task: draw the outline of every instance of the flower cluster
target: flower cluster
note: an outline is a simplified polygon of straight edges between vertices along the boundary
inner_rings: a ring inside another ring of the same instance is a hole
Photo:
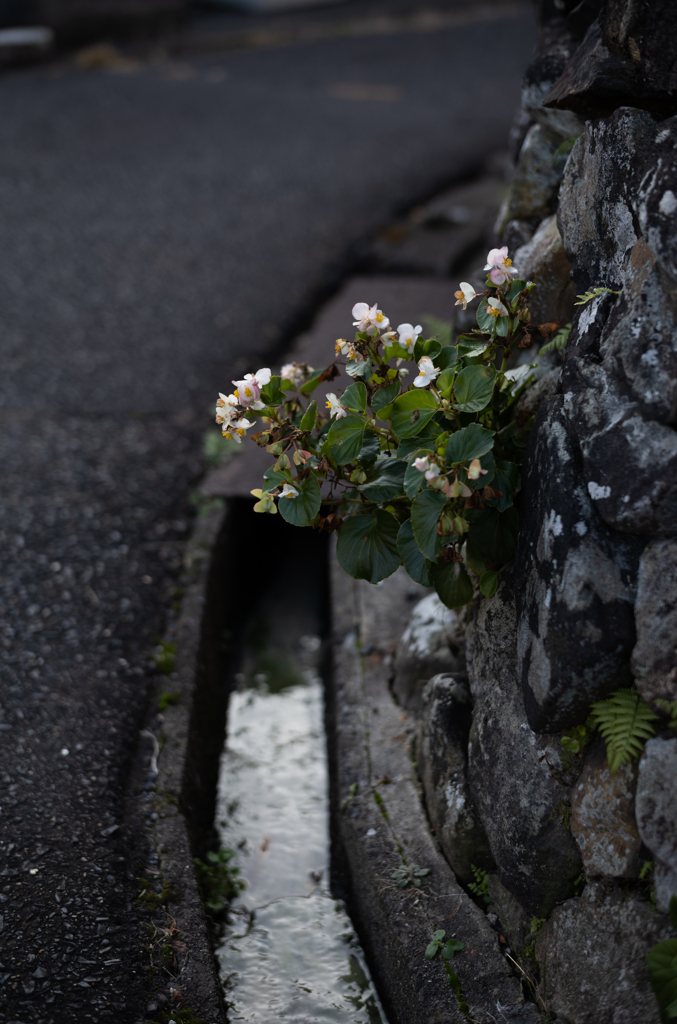
[[[267,367],[234,382],[235,392],[217,399],[216,418],[226,437],[239,442],[259,414],[262,425],[253,439],[276,460],[264,475],[265,487],[254,490],[255,512],[279,513],[291,524],[338,532],[337,556],[344,569],[353,576],[377,582],[402,565],[415,581],[434,588],[449,607],[464,605],[478,591],[493,593],[501,567],[511,559],[518,525],[514,499],[519,487],[519,468],[531,422],[513,418],[516,398],[530,382],[530,365],[508,368],[514,350],[531,346],[533,331],[557,325],[531,325],[527,300],[533,284],[518,279],[505,247],[488,252],[486,290],[478,293],[469,282],[461,282],[455,298],[463,309],[477,299],[477,328],[459,336],[453,346],[424,336],[421,326],[403,322],[395,329],[378,305],[359,301],[352,309],[355,339],[338,338],[334,347],[334,362],[318,371],[304,363],[287,363],[276,376]],[[318,386],[343,374],[349,378],[345,390],[327,392],[321,409],[311,395]],[[406,382],[413,361],[418,371],[411,383]]]

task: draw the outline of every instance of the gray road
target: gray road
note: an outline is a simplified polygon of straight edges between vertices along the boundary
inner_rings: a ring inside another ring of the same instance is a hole
[[[526,9],[495,21],[475,20],[445,31],[329,40],[310,45],[154,63],[127,74],[41,69],[6,74],[0,81],[0,426],[2,685],[0,720],[3,882],[0,886],[0,1022],[135,1021],[143,1015],[144,984],[129,914],[134,891],[123,830],[106,834],[120,820],[125,773],[146,699],[146,667],[153,640],[164,628],[188,521],[186,497],[200,469],[200,437],[210,426],[214,394],[227,386],[236,368],[255,368],[347,262],[352,247],[407,204],[469,170],[504,142],[534,38],[531,13]]]

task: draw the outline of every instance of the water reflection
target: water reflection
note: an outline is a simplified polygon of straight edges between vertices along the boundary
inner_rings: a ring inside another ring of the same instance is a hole
[[[227,744],[222,759],[219,802],[221,844],[236,849],[248,887],[234,905],[234,913],[218,950],[221,972],[227,988],[230,1021],[265,1022],[282,1019],[304,1022],[354,1022],[360,1024],[385,1024],[350,921],[340,901],[333,900],[328,887],[328,780],[323,724],[323,689],[315,667],[320,640],[304,636],[297,645],[293,676],[298,682],[285,688],[254,664],[241,681],[255,682],[255,688],[243,689],[231,696]]]

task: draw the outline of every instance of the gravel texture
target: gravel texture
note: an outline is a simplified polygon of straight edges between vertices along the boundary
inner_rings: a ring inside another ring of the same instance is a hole
[[[163,1001],[149,1003],[148,956],[142,949],[138,876],[154,865],[139,824],[156,814],[141,775],[152,749],[137,746],[147,706],[154,640],[166,632],[191,510],[186,498],[200,473],[200,444],[216,389],[281,343],[348,263],[355,246],[399,209],[475,166],[505,138],[533,37],[531,15],[526,13],[447,31],[326,41],[304,47],[209,56],[86,73],[68,64],[8,73],[0,82],[3,117],[0,127],[0,426],[2,591],[1,800],[0,1021],[49,1024],[156,1019]],[[376,100],[336,98],[333,83],[396,84],[402,98]],[[124,796],[135,751],[140,794]]]

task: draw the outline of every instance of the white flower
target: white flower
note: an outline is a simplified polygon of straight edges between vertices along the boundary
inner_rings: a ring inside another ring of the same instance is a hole
[[[414,465],[418,472],[424,473],[428,470],[430,466],[429,459],[426,457],[419,457],[414,460]]]
[[[281,378],[292,381],[296,387],[304,382],[308,375],[313,372],[313,368],[306,363],[290,363],[282,366],[280,373]]]
[[[499,285],[510,281],[512,276],[516,276],[517,272],[512,266],[512,262],[508,257],[508,247],[504,245],[501,249],[491,249],[487,257],[487,264],[483,270],[490,270],[490,277],[494,284]]]
[[[347,416],[347,410],[341,405],[339,400],[334,393],[327,393],[326,398],[326,406],[330,411],[330,418],[335,417],[338,419]]]
[[[255,424],[243,417],[228,424],[224,424],[223,433],[227,440],[234,440],[239,444],[246,435],[246,431]]]
[[[478,294],[469,282],[460,282],[459,290],[454,293],[455,297],[457,300],[455,305],[462,305],[464,311],[467,307],[468,303],[472,301]]]
[[[430,384],[438,376],[441,371],[434,367],[432,360],[427,356],[423,356],[418,363],[419,374],[413,382],[415,387],[424,387]]]
[[[496,317],[501,316],[508,316],[509,314],[507,309],[503,303],[497,298],[492,297],[488,299],[489,314]]]
[[[400,345],[412,354],[417,339],[421,333],[422,329],[420,325],[413,327],[410,323],[400,324],[397,330],[399,336],[398,340]]]
[[[430,462],[429,467],[425,472],[425,479],[428,481],[432,481],[438,478],[440,474],[440,468],[438,464],[434,462]]]
[[[470,463],[467,473],[468,479],[472,480],[476,480],[482,475],[486,475],[488,471],[482,468],[479,458],[475,458]]]
[[[227,396],[219,392],[219,397],[216,402],[216,423],[225,427],[230,423],[234,416],[238,405],[238,400],[236,396],[232,394]]]
[[[364,332],[372,336],[386,329],[389,324],[389,319],[377,308],[377,304],[370,307],[366,302],[356,303],[352,310],[352,315],[356,318],[353,324],[359,331]]]
[[[345,356],[348,355],[350,345],[347,339],[339,338],[341,339],[336,339],[335,346],[335,352],[337,356],[341,355]]]
[[[297,497],[299,493],[297,489],[290,484],[285,482],[282,490],[279,495],[280,498],[286,497],[289,498],[293,498]]]
[[[246,374],[243,380],[232,380],[236,387],[235,395],[242,406],[251,408],[256,410],[266,407],[260,400],[260,391],[261,387],[268,384],[271,378],[271,372],[269,368],[264,368],[259,370],[254,374]]]

